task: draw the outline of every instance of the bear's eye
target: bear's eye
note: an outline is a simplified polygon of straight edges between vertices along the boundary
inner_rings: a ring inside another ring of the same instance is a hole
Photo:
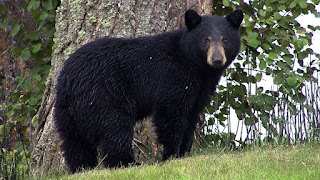
[[[203,40],[203,44],[204,44],[206,48],[209,48],[211,41],[211,39],[213,38],[209,37]]]
[[[226,38],[222,37],[221,40],[224,44],[225,43],[228,41]]]
[[[206,38],[204,41],[204,43],[207,47],[209,45],[211,41],[210,38]]]

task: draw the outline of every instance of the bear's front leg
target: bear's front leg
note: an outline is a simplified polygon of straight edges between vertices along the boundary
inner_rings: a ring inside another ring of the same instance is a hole
[[[188,117],[191,117],[188,122],[184,134],[180,148],[180,152],[179,153],[180,157],[184,156],[186,152],[187,153],[190,153],[190,149],[191,149],[194,137],[194,133],[196,128],[196,126],[199,121],[199,117],[200,113],[196,112],[192,112],[190,116]]]
[[[186,125],[186,118],[183,117],[185,113],[182,113],[182,111],[171,111],[174,109],[167,107],[160,107],[162,108],[158,108],[158,112],[154,115],[153,119],[156,129],[156,133],[158,137],[158,143],[162,144],[164,149],[163,152],[163,160],[166,160],[171,157],[180,157],[179,155],[181,143],[184,136],[185,129]],[[174,108],[175,110],[178,108]]]

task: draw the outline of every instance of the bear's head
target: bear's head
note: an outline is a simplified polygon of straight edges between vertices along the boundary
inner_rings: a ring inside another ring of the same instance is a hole
[[[240,35],[239,28],[241,23],[243,19],[243,14],[241,10],[234,11],[230,14],[225,17],[214,16],[204,15],[206,16],[201,16],[193,10],[188,10],[185,14],[185,18],[186,30],[184,36],[184,49],[189,52],[185,52],[194,58],[191,59],[197,59],[198,63],[204,64],[205,63],[211,67],[216,68],[224,68],[231,64],[239,52],[240,48]]]

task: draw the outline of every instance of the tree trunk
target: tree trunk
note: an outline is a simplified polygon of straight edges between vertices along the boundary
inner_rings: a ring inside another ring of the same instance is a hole
[[[72,52],[84,44],[97,38],[106,36],[109,37],[136,37],[146,35],[152,35],[180,28],[184,25],[184,12],[190,8],[197,10],[201,14],[211,14],[212,8],[212,0],[187,0],[183,1],[175,0],[115,0],[107,1],[99,0],[83,1],[62,1],[60,6],[57,11],[56,22],[56,29],[54,51],[52,59],[52,69],[47,81],[47,87],[39,113],[37,134],[32,155],[32,166],[35,173],[46,172],[54,169],[55,171],[65,169],[62,155],[59,149],[60,140],[54,126],[52,118],[52,111],[55,100],[55,92],[54,87],[58,75],[64,62]],[[148,154],[148,153],[157,154],[157,149],[155,145],[153,148],[146,148],[152,151],[147,153],[142,149],[140,145],[148,146],[154,144],[150,123],[146,123],[137,125],[136,130],[140,135],[135,136],[136,141],[134,143],[142,153]]]

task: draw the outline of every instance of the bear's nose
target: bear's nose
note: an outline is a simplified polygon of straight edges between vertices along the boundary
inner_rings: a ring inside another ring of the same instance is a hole
[[[222,59],[215,59],[213,62],[213,66],[216,68],[221,68],[223,66]]]

